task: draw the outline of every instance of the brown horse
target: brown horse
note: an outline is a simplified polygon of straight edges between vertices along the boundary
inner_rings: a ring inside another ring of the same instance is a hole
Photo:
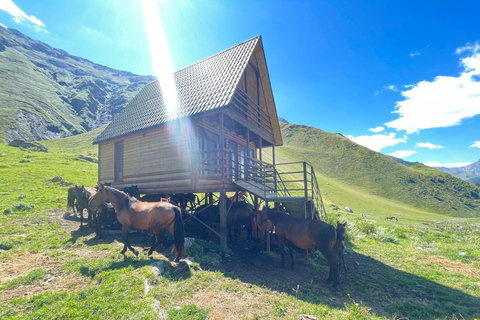
[[[72,186],[68,189],[67,206],[67,211],[69,207],[71,207],[73,211],[73,213],[76,213],[75,208],[78,212],[78,208],[76,202],[76,194],[75,190],[77,186],[75,185],[76,186]]]
[[[238,202],[233,202],[229,211],[227,215],[227,223],[229,239],[229,242],[233,244],[233,245],[237,245],[237,238],[241,231],[242,226],[246,225],[250,234],[251,230],[248,224],[250,218],[254,210],[252,205],[244,201],[240,201]],[[230,206],[229,202],[227,198],[227,206]]]
[[[337,222],[337,235],[336,242],[333,248],[333,250],[338,256],[338,260],[339,268],[341,268],[343,264],[344,271],[346,274],[347,270],[347,269],[344,258],[344,252],[345,244],[344,246],[345,234],[345,228],[347,223],[346,222],[342,224],[339,222]]]
[[[256,248],[261,248],[259,249],[263,250],[263,244],[266,236],[267,222],[268,220],[268,229],[270,233],[272,233],[274,229],[273,223],[267,219],[267,220],[260,223],[260,218],[259,216],[261,211],[258,211],[253,214],[251,221],[252,231],[253,237],[255,240],[255,244]]]
[[[289,246],[291,259],[291,267],[294,268],[295,263],[293,257],[293,249],[292,245],[302,249],[311,249],[317,247],[329,263],[330,269],[329,277],[327,281],[333,280],[333,287],[336,288],[339,283],[338,256],[333,252],[333,248],[336,241],[336,232],[335,227],[319,220],[310,220],[295,218],[287,214],[264,207],[260,214],[259,222],[263,224],[267,219],[274,224],[279,246],[282,257],[281,267],[285,267],[285,259],[284,248],[286,243]]]
[[[149,250],[148,255],[151,255],[156,248],[160,245],[161,233],[165,228],[173,235],[175,248],[177,255],[175,261],[178,262],[184,250],[184,227],[182,218],[180,208],[167,202],[156,202],[152,203],[142,202],[132,198],[123,192],[114,188],[100,185],[97,192],[89,201],[89,206],[92,208],[97,207],[102,203],[107,201],[111,203],[117,213],[117,219],[122,225],[122,236],[124,244],[121,254],[125,255],[127,248],[131,250],[134,254],[138,256],[138,252],[132,248],[128,241],[129,232],[131,227],[154,232],[156,241]]]
[[[96,192],[95,188],[87,188],[83,186],[84,185],[80,186],[75,185],[75,196],[76,200],[77,212],[79,212],[81,217],[81,224],[80,228],[84,227],[83,226],[83,210],[87,208],[88,216],[88,226],[91,226],[92,220],[94,219],[93,212],[88,206],[88,202],[90,197]]]

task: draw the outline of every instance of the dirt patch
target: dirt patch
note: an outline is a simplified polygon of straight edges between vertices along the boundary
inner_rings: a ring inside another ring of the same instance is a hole
[[[466,275],[470,277],[480,277],[480,270],[462,262],[453,260],[448,260],[438,256],[431,256],[420,262],[423,263],[434,263],[440,265],[446,269],[449,273],[454,274],[461,274]]]
[[[221,290],[218,291],[202,290],[196,292],[193,297],[185,301],[186,304],[194,304],[200,307],[210,309],[209,317],[213,319],[224,320],[232,320],[252,317],[257,313],[261,314],[269,311],[272,307],[269,300],[274,299],[276,296],[272,293],[267,295],[265,292],[259,293],[251,292],[247,293],[243,292],[242,288],[238,288],[238,292],[234,292]]]

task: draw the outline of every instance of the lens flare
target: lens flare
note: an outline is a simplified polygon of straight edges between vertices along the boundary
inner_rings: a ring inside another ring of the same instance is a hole
[[[174,79],[174,69],[164,29],[158,11],[158,0],[141,0],[141,4],[144,18],[145,28],[149,43],[150,48],[152,67],[155,75],[159,81],[165,106],[170,119],[174,119],[177,118],[178,95]]]

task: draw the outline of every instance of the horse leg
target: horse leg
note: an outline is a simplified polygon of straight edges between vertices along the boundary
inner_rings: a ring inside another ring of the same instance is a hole
[[[103,209],[98,212],[98,215],[95,216],[95,220],[96,234],[99,238],[102,238],[103,236],[102,232],[101,227],[104,221],[106,214]]]
[[[347,267],[345,263],[343,254],[342,253],[341,260],[344,268],[344,272],[347,273]]]
[[[285,239],[282,237],[278,237],[278,244],[281,255],[281,268],[284,268],[285,266]]]
[[[290,254],[291,262],[291,269],[293,270],[295,267],[295,263],[293,253],[293,249],[294,249],[292,244],[289,243],[288,246]]]
[[[163,229],[162,231],[160,228],[154,227],[155,241],[151,248],[150,249],[148,253],[148,256],[150,256],[159,246],[163,237],[161,237]]]
[[[124,247],[121,252],[122,255],[126,256],[125,253],[127,249],[127,248],[133,252],[137,257],[138,255],[138,251],[134,250],[129,243],[128,240],[129,233],[130,229],[130,225],[122,225],[122,239],[124,243]]]
[[[82,209],[77,211],[80,213],[81,223],[80,228],[83,228],[83,208],[80,208]]]
[[[332,287],[335,288],[338,286],[339,282],[339,266],[338,257],[330,248],[326,248],[328,249],[321,250],[322,253],[326,259],[329,263],[330,268],[329,272],[329,276],[326,281],[327,284],[333,280],[333,284]]]

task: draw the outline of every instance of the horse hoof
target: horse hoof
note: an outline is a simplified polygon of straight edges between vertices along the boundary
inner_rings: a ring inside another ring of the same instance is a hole
[[[134,253],[137,258],[139,254],[139,252],[138,251],[134,251],[133,253]]]
[[[179,262],[181,260],[177,257],[174,261],[175,262]]]

